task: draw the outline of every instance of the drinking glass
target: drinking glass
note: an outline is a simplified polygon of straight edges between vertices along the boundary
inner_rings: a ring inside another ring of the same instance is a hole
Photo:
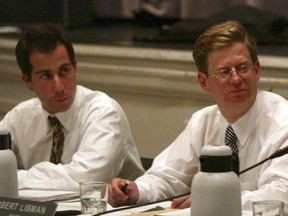
[[[253,202],[253,216],[284,216],[284,203],[281,201],[271,200],[269,201],[259,201]]]
[[[84,182],[80,183],[80,192],[81,212],[83,214],[89,214],[100,213],[106,211],[107,207],[108,197],[108,184],[103,182]]]

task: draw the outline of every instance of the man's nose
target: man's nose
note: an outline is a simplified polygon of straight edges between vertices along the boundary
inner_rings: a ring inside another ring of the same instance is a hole
[[[64,88],[63,81],[58,75],[55,75],[54,78],[54,87],[56,92],[60,92],[63,91]]]
[[[242,78],[239,74],[235,68],[231,68],[230,81],[235,82],[239,82],[243,79]]]

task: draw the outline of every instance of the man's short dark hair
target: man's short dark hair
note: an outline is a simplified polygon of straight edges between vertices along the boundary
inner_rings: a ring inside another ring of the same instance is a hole
[[[23,74],[26,74],[31,80],[32,72],[32,66],[30,60],[30,54],[35,51],[46,53],[52,52],[60,44],[64,45],[68,53],[70,61],[73,65],[75,59],[75,55],[72,43],[69,39],[67,35],[63,30],[56,26],[50,25],[33,25],[26,28],[22,33],[16,46],[15,53],[18,64]]]

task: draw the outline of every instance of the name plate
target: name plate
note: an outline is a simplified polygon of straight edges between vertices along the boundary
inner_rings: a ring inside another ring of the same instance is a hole
[[[56,211],[57,204],[53,202],[41,202],[33,201],[18,199],[2,197],[0,197],[0,215],[11,216],[54,216],[54,215]]]

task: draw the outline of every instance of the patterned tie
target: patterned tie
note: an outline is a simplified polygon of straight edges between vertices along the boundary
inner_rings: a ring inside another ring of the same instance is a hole
[[[232,150],[233,151],[232,158],[232,171],[234,171],[238,176],[239,174],[239,161],[238,152],[239,154],[237,143],[237,137],[230,123],[226,130],[225,139],[225,144],[229,146]]]
[[[62,126],[59,120],[54,116],[49,116],[48,119],[50,122],[53,132],[53,139],[51,152],[50,161],[51,162],[55,164],[61,163],[61,156],[63,148],[64,140],[64,135],[61,128]]]
[[[238,148],[236,143],[237,141],[237,137],[231,125],[229,123],[229,125],[226,130],[225,140],[225,144],[229,146],[232,149],[233,153],[238,154]]]

